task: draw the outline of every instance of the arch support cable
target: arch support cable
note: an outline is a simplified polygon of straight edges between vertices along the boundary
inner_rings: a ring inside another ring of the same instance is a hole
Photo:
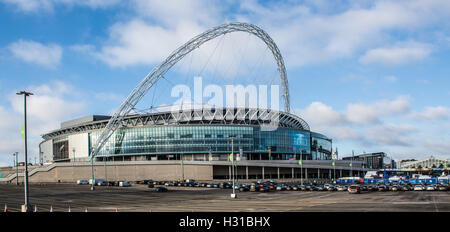
[[[109,138],[120,125],[125,117],[132,111],[135,106],[165,73],[171,69],[177,62],[192,51],[198,48],[203,44],[219,36],[234,32],[246,32],[255,35],[263,41],[271,51],[276,61],[283,91],[282,95],[284,102],[284,110],[289,114],[290,108],[288,82],[284,62],[280,52],[277,46],[269,35],[264,31],[255,25],[244,23],[235,22],[218,26],[208,30],[196,36],[170,54],[164,61],[153,69],[136,87],[125,100],[111,118],[99,137],[96,142],[94,147],[91,152],[91,160],[96,156],[101,149],[106,143]]]

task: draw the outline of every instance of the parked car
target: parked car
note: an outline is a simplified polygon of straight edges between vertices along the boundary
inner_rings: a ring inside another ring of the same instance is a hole
[[[378,187],[378,191],[387,191],[388,189],[386,185],[379,185]]]
[[[132,185],[127,181],[120,181],[119,184],[120,187],[129,187]]]
[[[98,182],[103,181],[105,180],[101,179],[95,179],[94,181],[94,185],[97,185]],[[89,179],[89,184],[93,185],[92,184],[92,181],[93,183],[92,179]]]
[[[414,187],[414,191],[424,191],[425,190],[425,186],[421,185],[417,185],[415,186]]]
[[[316,187],[316,191],[323,191],[327,190],[324,186],[320,185],[319,185],[317,186]]]
[[[108,185],[111,186],[119,186],[119,182],[115,181],[108,181]]]
[[[436,186],[434,185],[428,185],[426,188],[427,191],[435,191],[436,190]]]
[[[173,182],[169,182],[171,181],[167,182],[166,181],[165,186],[173,186]]]
[[[97,186],[107,186],[110,184],[106,181],[102,180],[98,180],[96,183]]]
[[[249,191],[249,188],[247,186],[243,185],[241,186],[240,186],[239,190],[240,192],[244,192]]]
[[[222,182],[224,183],[220,183],[219,186],[221,189],[225,189],[228,185],[228,183],[226,182]]]
[[[157,192],[166,192],[169,190],[167,188],[163,187],[156,187],[155,190]]]
[[[276,190],[279,191],[285,191],[286,190],[286,186],[282,185],[280,185],[276,187]]]
[[[368,191],[368,186],[364,185],[361,186],[361,191]]]
[[[368,191],[377,191],[378,190],[377,186],[372,185],[368,185],[370,186],[367,186]]]
[[[448,189],[448,185],[444,184],[440,184],[438,188],[439,191],[447,191]]]
[[[265,186],[264,187],[260,187],[259,191],[262,192],[269,192],[270,191],[269,187]]]
[[[144,180],[143,179],[142,184],[146,184],[145,185],[149,183],[149,182],[153,182],[153,180]]]
[[[335,186],[330,184],[325,184],[324,186],[327,191],[332,191],[336,190]]]
[[[249,191],[254,192],[256,192],[260,190],[260,189],[259,185],[253,184],[251,184],[250,187]]]
[[[402,185],[401,187],[402,191],[410,191],[411,190],[411,186],[407,185]]]
[[[147,188],[154,188],[154,184],[151,182],[149,182],[147,186],[149,187]]]
[[[344,185],[339,186],[337,187],[337,191],[347,191],[348,187]]]
[[[299,190],[302,191],[306,191],[307,189],[305,185],[299,185]]]
[[[358,185],[352,185],[348,188],[348,192],[351,193],[361,193],[361,187]]]
[[[397,185],[392,185],[394,186],[390,186],[389,190],[392,191],[397,192],[395,191],[399,191],[402,189]]]
[[[80,185],[85,185],[89,184],[89,181],[87,180],[77,180],[77,184]]]

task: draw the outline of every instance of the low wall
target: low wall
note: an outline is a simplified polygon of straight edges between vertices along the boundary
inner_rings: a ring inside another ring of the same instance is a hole
[[[127,162],[121,163],[110,163],[106,165],[98,164],[94,165],[94,175],[95,179],[106,179],[109,181],[118,181],[122,180],[131,181],[150,179],[157,180],[173,180],[182,179],[182,166],[178,163],[164,163],[158,162],[158,164],[148,163],[149,162],[143,163],[135,162],[133,163]],[[29,173],[29,182],[74,182],[80,179],[91,179],[92,176],[91,171],[92,167],[89,163],[79,164],[52,164],[53,167],[42,167]],[[183,166],[185,179],[206,180],[212,180],[213,173],[211,165],[204,165],[184,164]],[[10,174],[7,178],[0,178],[0,182],[15,182],[15,174]],[[23,180],[23,173],[19,173],[19,182]]]
[[[150,179],[157,180],[175,180],[182,179],[184,170],[184,179],[206,180],[213,180],[214,176],[219,177],[218,179],[228,178],[230,162],[226,161],[183,161],[183,168],[180,164],[180,161],[173,160],[171,161],[135,161],[113,162],[94,162],[94,169],[95,178],[116,181],[125,180],[130,181]],[[87,162],[76,162],[72,163],[56,163],[48,165],[33,167],[29,172],[29,182],[74,182],[79,179],[91,179],[91,164]],[[279,173],[279,178],[286,178],[287,175],[291,178],[300,178],[300,167],[297,161],[240,161],[237,170],[237,175],[245,177],[247,173],[246,167],[248,167],[248,177],[252,179],[267,178],[277,178]],[[318,176],[320,168],[321,178],[326,178],[323,175],[332,171],[331,161],[312,161],[308,160],[303,163],[304,178],[314,178]],[[340,176],[348,176],[351,168],[354,173],[362,173],[369,170],[361,168],[341,165],[336,165],[333,175]],[[15,173],[12,173],[0,179],[0,183],[14,183],[16,177]],[[23,181],[23,169],[19,171],[19,182]],[[261,174],[264,166],[264,178]],[[291,174],[294,169],[294,175]],[[340,161],[339,164],[344,162]]]

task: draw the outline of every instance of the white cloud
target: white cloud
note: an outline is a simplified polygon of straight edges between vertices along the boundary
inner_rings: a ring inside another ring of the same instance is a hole
[[[431,107],[426,107],[424,111],[419,113],[413,113],[410,115],[414,118],[418,119],[435,120],[442,119],[446,119],[450,118],[450,108],[442,106],[437,106],[433,107],[429,106]]]
[[[171,29],[167,29],[160,26],[156,26],[150,25],[143,21],[138,19],[125,23],[117,23],[110,28],[110,37],[113,38],[112,45],[105,45],[97,56],[110,66],[124,66],[140,64],[153,64],[162,61],[170,52],[174,50],[184,42],[194,35],[193,31],[199,33],[204,29],[200,29],[197,25],[190,25],[184,24],[178,28]]]
[[[412,143],[412,139],[409,136],[417,131],[417,129],[409,125],[386,124],[389,118],[400,118],[400,120],[407,116],[411,106],[408,97],[402,96],[392,100],[382,100],[372,103],[349,103],[343,112],[335,111],[332,107],[320,102],[314,102],[304,109],[300,109],[295,111],[298,115],[306,120],[310,125],[311,129],[328,135],[338,141],[354,141],[366,147],[381,146],[406,146]]]
[[[27,111],[29,143],[29,152],[32,162],[34,162],[34,157],[38,155],[39,144],[42,140],[40,135],[55,129],[59,128],[61,122],[72,119],[75,117],[85,114],[87,103],[77,98],[73,99],[73,93],[78,91],[72,86],[64,82],[56,81],[51,83],[37,86],[30,86],[25,89],[35,94],[27,98]],[[23,96],[17,96],[14,92],[7,97],[12,107],[4,107],[0,106],[0,132],[0,155],[7,155],[17,151],[23,154],[23,141],[20,135],[20,129],[23,124]]]
[[[343,118],[342,116],[331,107],[324,104],[320,102],[312,102],[306,109],[297,111],[300,116],[304,118],[309,122],[318,125],[331,125],[342,122]]]
[[[320,12],[311,11],[311,7],[294,4],[277,2],[266,7],[255,1],[246,1],[242,3],[242,7],[245,11],[241,17],[245,20],[250,21],[267,29],[279,45],[288,65],[299,65],[351,57],[361,52],[379,47],[383,48],[390,44],[395,43],[395,39],[389,33],[393,31],[408,33],[413,30],[419,30],[440,22],[448,20],[450,11],[450,2],[443,0],[434,1],[379,1],[363,4],[358,1],[347,4],[345,8],[335,12],[324,14]],[[421,54],[425,55],[427,50],[422,47],[418,46],[412,55],[419,59]],[[421,47],[425,54],[419,52]]]
[[[51,44],[45,45],[37,42],[24,40],[20,40],[13,43],[8,46],[8,47],[12,54],[17,58],[22,60],[26,62],[33,63],[44,66],[50,68],[54,68],[60,63],[63,51],[61,47],[55,44]]]
[[[413,60],[420,60],[430,55],[431,49],[429,42],[405,42],[394,45],[397,39],[391,36],[392,31],[409,34],[413,30],[417,31],[449,19],[450,11],[450,3],[445,0],[419,1],[377,1],[368,3],[354,2],[340,4],[307,1],[302,3],[291,2],[261,3],[257,1],[242,1],[236,6],[234,1],[207,1],[191,0],[174,3],[160,0],[134,0],[131,5],[136,14],[128,20],[118,22],[110,28],[109,37],[96,53],[90,49],[90,54],[94,54],[107,64],[114,67],[124,67],[134,65],[145,65],[159,63],[172,51],[194,36],[214,26],[231,21],[241,21],[250,22],[259,26],[270,34],[281,50],[288,68],[301,65],[363,55],[360,59],[362,63],[385,62],[395,64],[400,64]],[[201,60],[207,60],[211,47],[200,53]],[[237,49],[232,47],[224,47],[224,57],[232,57],[229,50]],[[253,58],[255,49],[249,49],[245,57]],[[413,41],[412,36],[407,36],[406,41]]]
[[[404,64],[412,61],[416,61],[424,59],[430,55],[431,51],[431,46],[427,44],[417,43],[409,43],[405,44],[401,44],[396,46],[390,47],[377,48],[369,50],[358,60],[364,64],[377,63],[391,65],[395,65]]]
[[[389,124],[387,125],[377,125],[370,129],[366,135],[376,144],[396,146],[409,146],[413,144],[413,141],[410,136],[413,133],[417,131],[417,129],[409,125],[397,125]]]
[[[51,124],[53,127],[47,127],[47,130],[54,129],[62,120],[66,120],[71,118],[83,111],[85,106],[85,103],[75,100],[68,100],[68,97],[74,92],[75,92],[73,87],[63,82],[57,81],[50,84],[46,84],[38,86],[31,86],[26,89],[35,94],[28,99],[27,100],[27,113],[30,117],[40,121],[41,122],[47,122],[44,124],[40,123],[40,128]],[[23,98],[13,95],[9,97],[14,110],[19,113],[23,113]]]
[[[53,11],[56,5],[75,6],[80,6],[92,8],[94,9],[99,8],[103,8],[111,6],[117,4],[122,0],[0,0],[2,2],[7,4],[12,5],[18,10],[26,13],[35,12],[49,12]]]
[[[134,4],[134,8],[139,15],[149,19],[154,20],[158,23],[162,24],[166,27],[176,28],[180,22],[189,22],[201,26],[206,26],[208,27],[216,24],[222,21],[222,1],[185,0],[174,2],[169,2],[165,0],[133,0]]]
[[[357,103],[355,104],[348,104],[347,109],[345,113],[346,117],[349,122],[358,123],[375,123],[379,122],[381,116],[387,116],[399,114],[403,114],[409,112],[411,107],[409,101],[407,97],[401,96],[396,99],[391,101],[385,100],[370,104]]]

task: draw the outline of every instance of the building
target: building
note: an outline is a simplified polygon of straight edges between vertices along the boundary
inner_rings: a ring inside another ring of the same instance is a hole
[[[395,162],[390,158],[383,152],[378,152],[374,153],[366,153],[358,155],[346,157],[343,158],[343,160],[356,161],[361,161],[365,164],[367,168],[372,169],[374,169],[395,168]]]
[[[406,169],[410,169],[429,168],[444,168],[449,167],[450,161],[450,159],[442,159],[431,156],[430,157],[422,160],[414,160],[405,162],[401,162],[399,167],[397,168]]]
[[[243,179],[276,178],[299,178],[303,175],[310,178],[323,178],[336,177],[336,168],[339,176],[356,175],[356,170],[363,172],[362,162],[355,162],[354,166],[355,173],[349,173],[349,161],[336,161],[332,167],[332,139],[322,134],[311,131],[308,124],[298,116],[284,112],[276,112],[268,118],[269,111],[258,109],[226,108],[208,110],[196,109],[181,112],[169,111],[153,113],[131,115],[126,117],[121,127],[117,129],[95,158],[95,163],[110,165],[120,162],[137,162],[155,165],[171,163],[177,166],[198,165],[211,169],[211,179],[230,179],[230,167],[229,154],[234,151],[238,167],[238,176]],[[108,122],[109,116],[90,116],[61,123],[61,128],[42,135],[44,140],[40,145],[40,153],[43,161],[54,163],[85,162],[89,160],[93,145]],[[302,166],[299,165],[299,160],[303,161]]]

